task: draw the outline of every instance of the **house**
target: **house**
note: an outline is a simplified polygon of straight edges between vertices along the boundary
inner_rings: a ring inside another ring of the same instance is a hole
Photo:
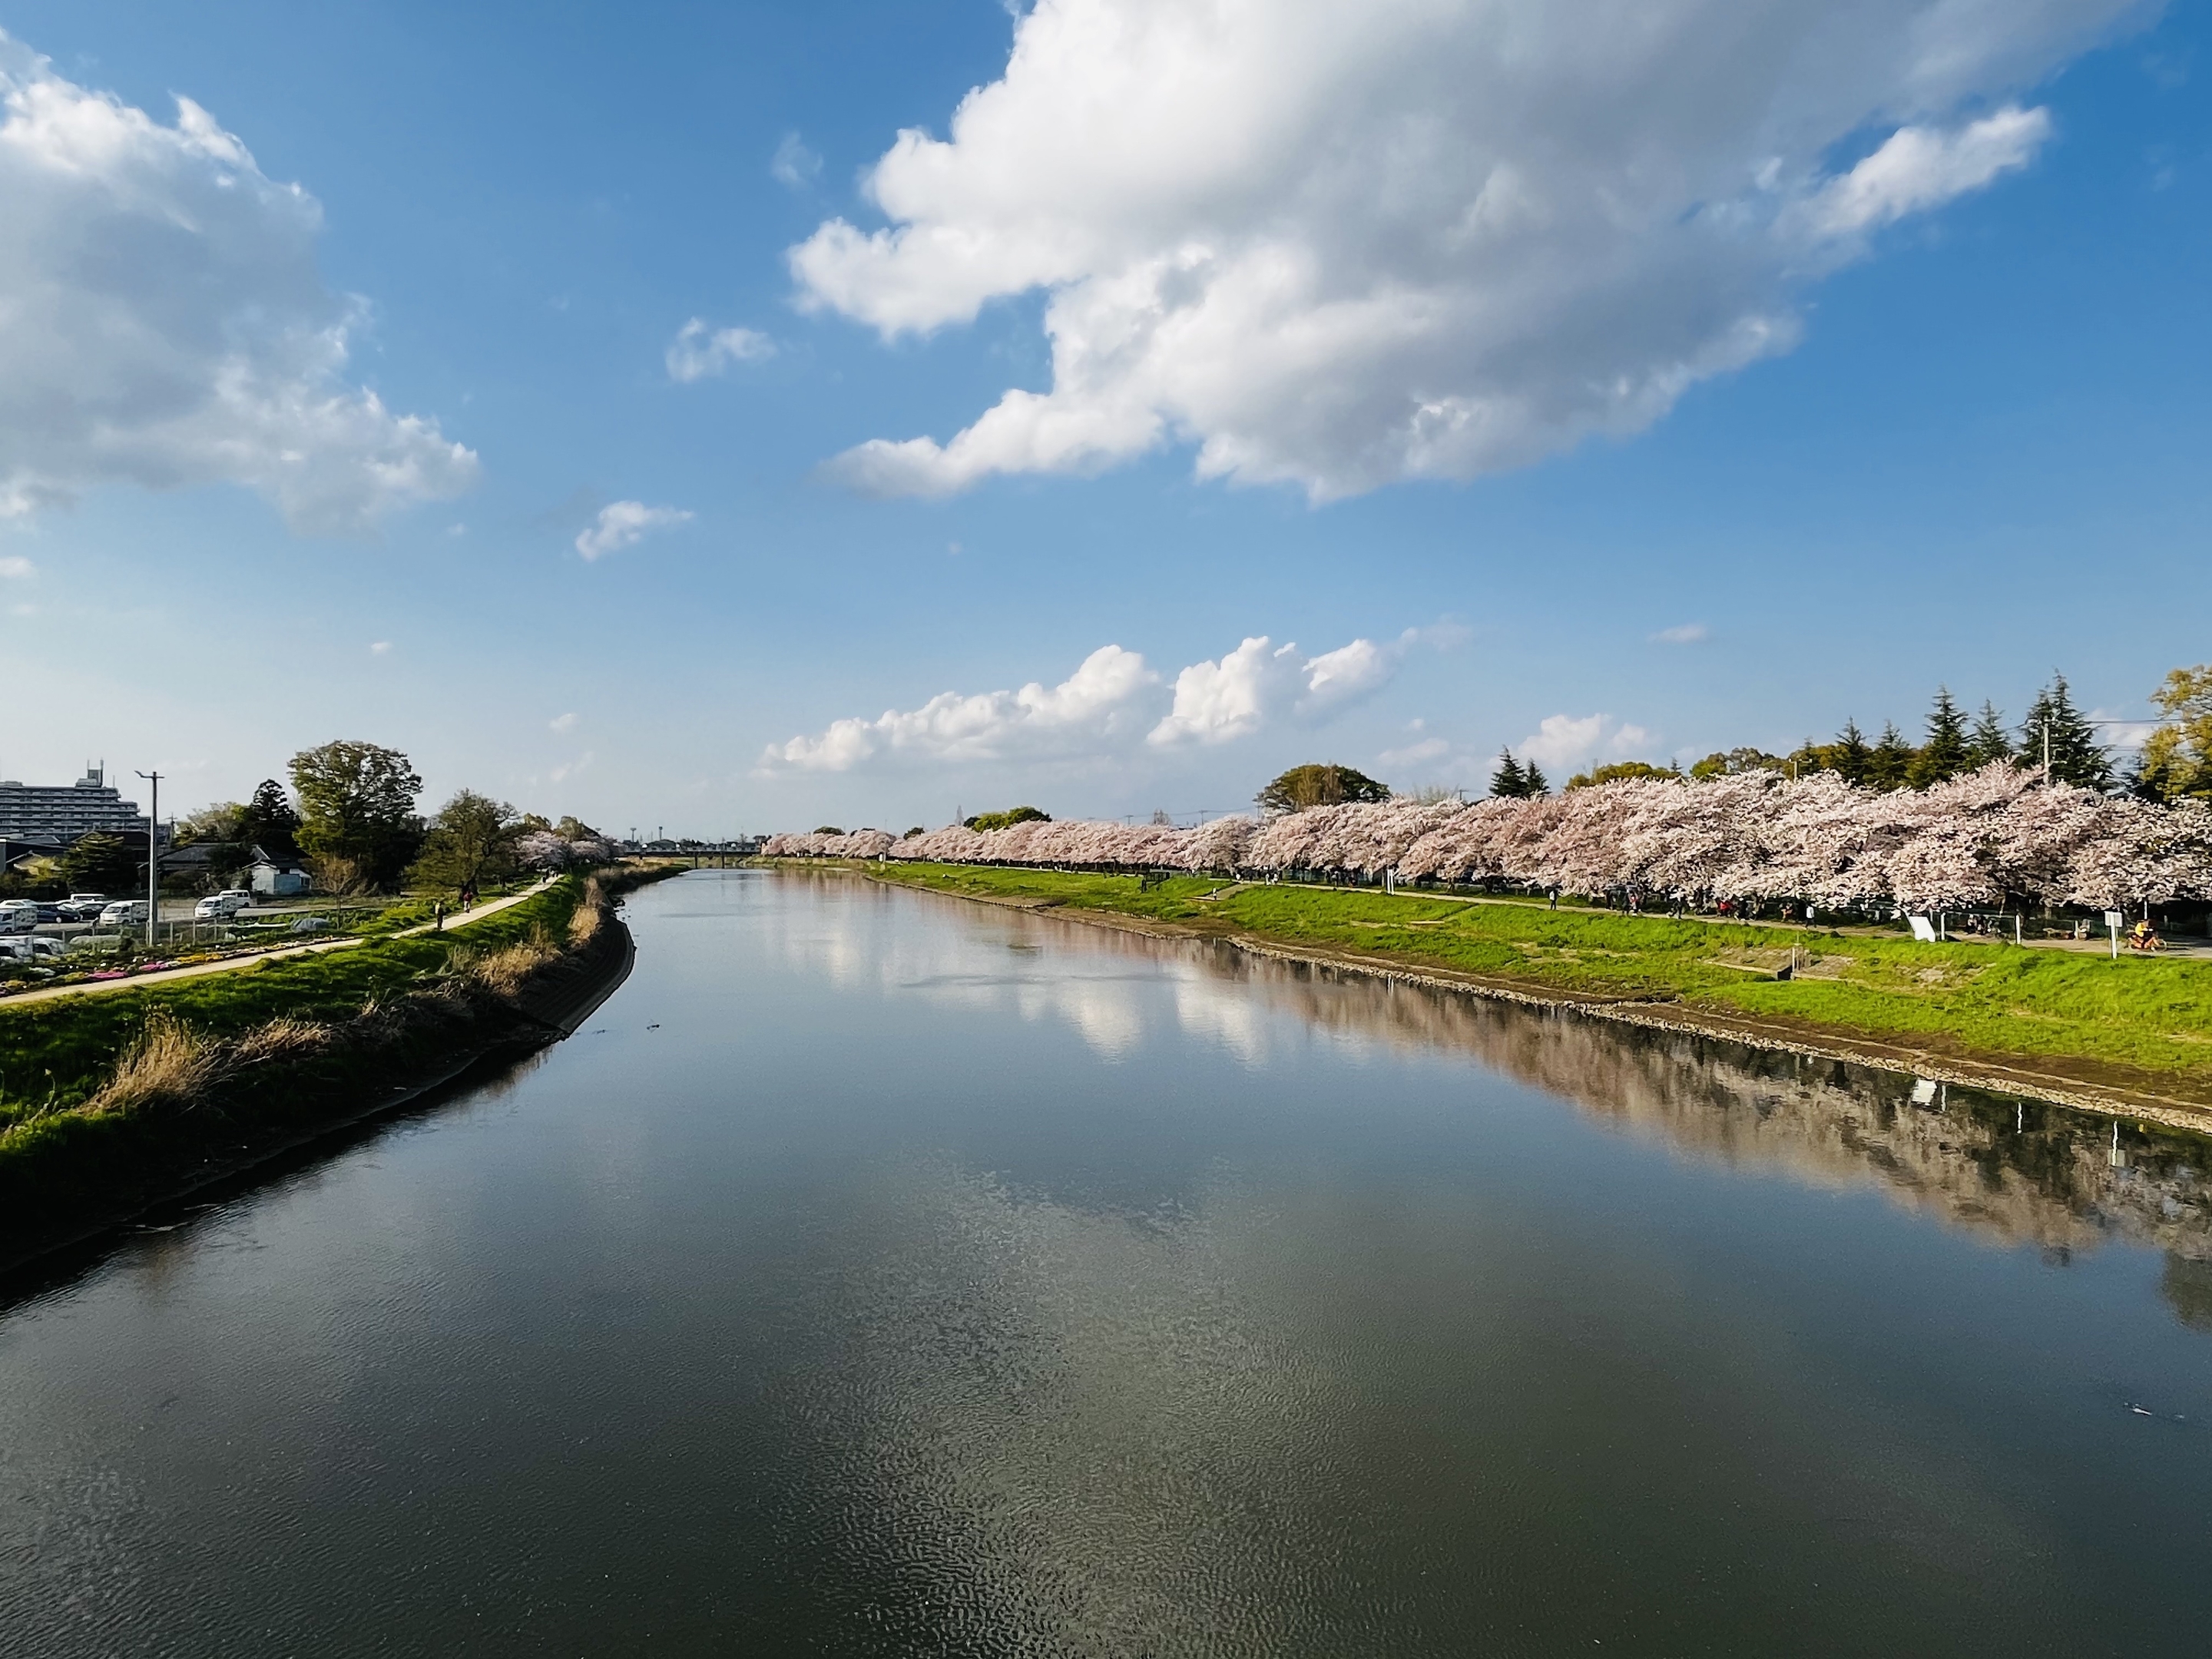
[[[258,896],[283,897],[303,895],[310,890],[311,877],[295,856],[275,857],[257,845],[246,872],[246,885]]]

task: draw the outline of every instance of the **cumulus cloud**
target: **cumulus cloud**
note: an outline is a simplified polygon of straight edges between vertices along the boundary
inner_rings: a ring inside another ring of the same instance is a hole
[[[694,317],[681,328],[664,356],[669,377],[682,384],[723,374],[733,365],[765,360],[775,354],[775,344],[766,334],[738,326],[712,329],[703,319]]]
[[[2143,0],[1042,0],[1019,20],[1005,73],[961,101],[945,138],[903,131],[866,180],[885,227],[829,221],[788,255],[802,306],[853,317],[892,337],[968,321],[991,299],[1042,290],[1054,364],[1049,392],[1014,389],[951,439],[874,440],[838,458],[830,471],[857,488],[886,494],[945,495],[997,472],[1090,472],[1168,442],[1194,443],[1200,477],[1297,483],[1319,500],[1411,477],[1462,478],[1535,460],[1595,434],[1632,434],[1663,415],[1689,386],[1791,348],[1802,287],[1867,251],[1872,233],[2026,166],[2051,131],[2045,112],[2002,101],[2156,5]]]
[[[1087,755],[1128,738],[1146,720],[1158,678],[1139,654],[1110,644],[1093,652],[1067,679],[1050,690],[1034,681],[1018,690],[967,696],[947,690],[913,711],[890,710],[876,720],[838,720],[822,733],[769,746],[760,769],[843,772],[882,756],[952,762],[1064,758]]]
[[[392,648],[393,642],[389,641],[379,641],[369,643],[368,650],[373,656],[382,656],[389,654]]]
[[[556,733],[564,735],[576,728],[580,716],[575,712],[566,712],[549,721],[549,729]]]
[[[1688,644],[1699,642],[1708,638],[1709,629],[1704,623],[1691,623],[1670,627],[1658,630],[1649,636],[1651,641],[1671,644]]]
[[[1286,716],[1312,721],[1325,718],[1379,689],[1394,676],[1403,645],[1384,647],[1364,638],[1314,658],[1302,658],[1294,641],[1278,647],[1265,635],[1246,638],[1234,652],[1185,667],[1176,678],[1173,708],[1148,734],[1149,743],[1164,746],[1192,742],[1212,744],[1242,738]]]
[[[1388,646],[1361,639],[1309,658],[1293,642],[1278,647],[1266,636],[1248,637],[1231,653],[1182,668],[1169,689],[1139,654],[1110,644],[1093,653],[1069,678],[1049,690],[1041,684],[975,695],[945,691],[915,709],[837,720],[823,731],[767,747],[760,770],[846,771],[877,761],[1091,760],[1188,744],[1212,745],[1249,736],[1284,721],[1317,725],[1380,689],[1395,675],[1405,652],[1424,637],[1424,630],[1411,629]]]
[[[691,511],[668,507],[652,507],[635,500],[614,501],[601,508],[592,524],[575,538],[576,550],[587,561],[594,561],[609,553],[628,548],[652,532],[687,523],[696,516]]]
[[[1632,756],[1651,742],[1651,732],[1638,725],[1617,723],[1611,715],[1601,713],[1577,718],[1563,713],[1547,716],[1540,722],[1539,730],[1523,738],[1516,752],[1559,772],[1600,757],[1618,760]]]
[[[350,339],[367,307],[325,289],[315,264],[321,209],[301,187],[267,179],[243,143],[198,105],[180,97],[174,125],[54,74],[48,60],[0,33],[0,515],[21,516],[109,481],[163,488],[226,481],[256,489],[301,531],[357,532],[408,502],[454,495],[475,480],[477,459],[424,416],[393,414],[373,391],[344,381]]]
[[[36,566],[29,558],[19,556],[0,556],[0,580],[29,580],[36,574]]]

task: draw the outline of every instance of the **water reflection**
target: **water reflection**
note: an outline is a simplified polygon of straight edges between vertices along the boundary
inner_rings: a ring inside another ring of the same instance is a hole
[[[858,983],[1068,1024],[1102,1056],[1126,1056],[1164,1022],[1255,1068],[1317,1039],[1346,1054],[1462,1054],[1632,1133],[1690,1153],[1824,1186],[1874,1186],[1901,1204],[2003,1243],[2037,1245],[2056,1261],[2113,1240],[2159,1248],[2174,1257],[2171,1285],[2197,1285],[2212,1257],[2212,1139],[1851,1065],[1768,1052],[1721,1040],[1659,1032],[1248,953],[1227,945],[1165,939],[936,896],[873,891],[855,901],[851,884],[811,876],[874,917],[881,931],[850,918],[782,939],[793,962]],[[957,927],[902,929],[886,908],[903,902],[941,907]],[[2169,1292],[2177,1313],[2201,1322],[2203,1297],[2185,1289]]]

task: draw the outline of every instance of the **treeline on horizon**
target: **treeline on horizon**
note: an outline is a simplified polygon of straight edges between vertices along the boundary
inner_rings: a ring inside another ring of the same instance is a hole
[[[264,780],[248,801],[216,803],[178,821],[170,851],[204,846],[206,878],[218,888],[240,878],[259,851],[278,860],[297,860],[311,872],[320,891],[365,895],[410,886],[459,892],[510,879],[526,871],[544,872],[609,861],[614,854],[599,832],[569,815],[555,822],[465,787],[432,814],[417,810],[423,781],[404,751],[362,741],[336,740],[295,754],[288,765],[291,790],[274,777]],[[143,853],[117,835],[96,830],[80,837],[55,858],[38,860],[0,879],[0,892],[41,897],[74,891],[143,890],[147,868]]]
[[[2123,769],[2097,732],[2099,724],[2075,708],[2066,678],[2059,673],[2033,699],[2022,720],[2011,729],[1990,701],[1969,718],[1947,686],[1937,688],[1919,743],[1912,743],[1891,721],[1870,741],[1853,718],[1827,743],[1809,738],[1789,754],[1775,755],[1750,745],[1716,751],[1686,769],[1631,760],[1598,766],[1569,779],[1569,789],[1635,778],[1683,776],[1701,780],[1763,769],[1799,775],[1831,771],[1853,785],[1878,791],[1930,787],[2003,760],[2036,771],[2049,781],[2103,793],[2124,793],[2151,802],[2212,798],[2212,665],[2173,670],[2150,698],[2162,717],[2134,760]],[[1549,793],[1549,783],[1533,760],[1525,762],[1504,751],[1491,781],[1491,794],[1528,799]]]

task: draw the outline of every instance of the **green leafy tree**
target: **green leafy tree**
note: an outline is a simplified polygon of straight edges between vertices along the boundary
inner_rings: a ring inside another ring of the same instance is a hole
[[[1507,748],[1501,750],[1499,761],[1490,779],[1490,793],[1492,797],[1504,799],[1522,799],[1529,796],[1526,770]]]
[[[212,804],[176,823],[173,844],[179,847],[205,844],[236,843],[243,840],[246,808],[236,801]]]
[[[2135,792],[2152,799],[2170,801],[2185,798],[2212,799],[2212,664],[2172,670],[2150,699],[2165,717],[2146,742],[2132,779]]]
[[[81,836],[60,854],[59,869],[70,892],[99,892],[113,897],[143,890],[144,881],[143,853],[131,848],[122,837],[105,831],[92,831]]]
[[[517,869],[516,842],[524,826],[512,806],[473,791],[463,788],[444,805],[431,821],[410,876],[419,885],[460,890],[507,878]]]
[[[294,857],[300,850],[298,837],[301,821],[283,785],[272,778],[263,781],[242,811],[238,839],[244,843],[259,847],[275,857]]]
[[[1570,780],[1566,788],[1574,789],[1597,786],[1614,781],[1640,779],[1675,779],[1681,775],[1678,767],[1663,768],[1642,761],[1625,761],[1597,766],[1587,773],[1575,775]]]
[[[812,834],[826,836],[841,836],[845,833],[841,827],[831,825],[817,826]]]
[[[1881,736],[1869,752],[1864,781],[1872,787],[1887,791],[1906,787],[1916,752],[1903,738],[1893,722],[1887,723]]]
[[[1022,805],[1014,808],[976,815],[963,820],[967,828],[980,831],[1001,830],[1024,822],[1051,822],[1049,816],[1034,806]]]
[[[2074,707],[2063,674],[2055,674],[2052,683],[2036,696],[2021,727],[2021,754],[2025,763],[2039,770],[2044,765],[2047,734],[2050,781],[2108,793],[2115,782],[2111,757],[2097,738],[2094,724]]]
[[[1257,805],[1267,813],[1277,815],[1303,811],[1314,806],[1354,801],[1378,801],[1390,798],[1389,787],[1351,768],[1331,763],[1308,764],[1290,769],[1268,783],[1255,797]]]
[[[1771,755],[1752,746],[1741,746],[1727,751],[1717,751],[1692,764],[1689,775],[1698,780],[1736,775],[1754,770],[1787,770],[1787,762],[1782,757]]]
[[[1999,713],[1991,702],[1985,700],[1967,738],[1967,768],[1973,770],[1993,762],[2013,759],[2015,752]]]
[[[314,862],[322,884],[334,890],[386,888],[412,860],[422,842],[422,828],[414,811],[422,784],[405,754],[369,743],[340,740],[295,755],[289,768],[301,807],[298,845]]]
[[[563,815],[557,823],[552,827],[552,832],[564,841],[572,842],[600,839],[599,831],[572,815]]]
[[[1914,787],[1923,788],[1956,776],[1967,769],[1971,750],[1966,720],[1947,687],[1939,687],[1928,719],[1926,740],[1914,753],[1908,767],[1908,782]]]

